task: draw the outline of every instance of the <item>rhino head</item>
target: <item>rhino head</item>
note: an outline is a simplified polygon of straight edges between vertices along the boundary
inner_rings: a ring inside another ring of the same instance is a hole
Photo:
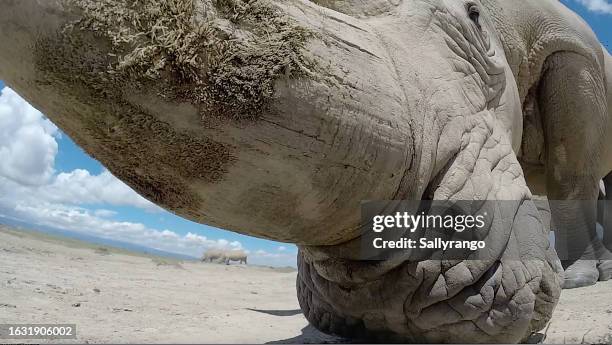
[[[435,342],[514,342],[545,326],[560,294],[555,260],[515,154],[520,144],[522,124],[519,88],[501,45],[500,33],[481,2],[440,0],[412,1],[325,1],[170,0],[161,2],[113,0],[4,0],[0,14],[0,78],[50,118],[82,148],[140,194],[160,206],[190,220],[255,236],[299,245],[298,299],[308,320],[324,332],[356,337]],[[476,200],[518,200],[504,252],[492,261],[411,261],[402,256],[378,262],[360,260],[355,245],[360,239],[360,201],[393,199]],[[519,253],[520,260],[505,258],[509,252]]]

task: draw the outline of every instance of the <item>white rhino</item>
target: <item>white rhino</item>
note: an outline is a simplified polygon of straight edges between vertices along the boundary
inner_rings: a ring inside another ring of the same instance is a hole
[[[211,249],[206,251],[203,255],[201,259],[204,262],[211,262],[209,263],[216,262],[224,262],[225,260],[225,252],[224,250],[216,249]]]
[[[229,265],[231,261],[247,264],[247,253],[241,250],[230,250],[224,252],[224,262]]]
[[[0,4],[0,78],[50,118],[81,147],[144,197],[184,218],[241,233],[299,245],[297,295],[307,320],[324,332],[372,340],[438,342],[518,342],[546,325],[558,300],[562,283],[568,287],[593,284],[612,270],[609,260],[594,260],[610,253],[593,235],[598,181],[612,171],[612,60],[586,23],[557,0],[153,0],[3,0]],[[495,216],[509,231],[491,230],[505,244],[494,260],[412,261],[404,254],[382,261],[365,261],[359,256],[362,232],[359,208],[361,200],[518,200],[509,217]],[[581,260],[564,260],[565,282],[561,281],[558,259],[547,240],[547,230],[532,198],[532,190],[557,200],[582,200],[587,207],[553,207],[551,214],[560,247],[573,242]],[[612,226],[604,225],[605,243],[612,243]]]

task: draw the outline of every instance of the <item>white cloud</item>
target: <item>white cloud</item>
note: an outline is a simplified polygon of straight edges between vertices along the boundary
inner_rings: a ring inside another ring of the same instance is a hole
[[[212,240],[204,236],[198,235],[190,232],[184,236],[182,239],[186,246],[193,247],[208,249],[210,248],[231,250],[238,249],[242,249],[242,244],[237,241],[230,242],[224,239]]]
[[[54,165],[58,149],[56,138],[60,133],[57,127],[11,89],[5,87],[0,93],[0,176],[14,182],[21,193],[15,193],[27,198],[34,198],[52,202],[65,203],[74,205],[103,204],[115,206],[132,206],[150,211],[158,211],[161,209],[142,197],[106,170],[98,175],[91,175],[88,171],[80,169],[69,172],[55,173]]]
[[[278,266],[297,266],[297,258],[296,253],[287,252],[279,253],[271,253],[260,249],[251,254],[248,262],[267,265]]]
[[[150,228],[141,223],[109,220],[97,215],[99,210],[92,212],[86,209],[77,207],[45,202],[37,203],[29,203],[19,202],[11,211],[11,217],[31,223],[115,240],[146,246],[157,249],[199,257],[205,250],[213,248],[218,249],[242,249],[242,244],[237,241],[230,242],[225,239],[214,240],[190,232],[185,235],[181,235],[168,229],[160,230]],[[0,209],[4,206],[0,198]]]
[[[161,209],[135,192],[129,187],[111,174],[108,170],[104,170],[100,175],[92,175],[86,170],[78,169],[68,173],[61,173],[56,176],[52,183],[39,189],[39,194],[47,200],[56,202],[80,204],[106,204],[118,206],[132,206],[151,211],[157,211]]]
[[[0,96],[0,175],[24,185],[43,185],[53,176],[55,159],[58,149],[57,143],[54,137],[58,134],[58,129],[38,111],[31,106],[11,89],[4,88]]]
[[[43,200],[35,196],[29,197],[25,196],[21,193],[31,193],[31,189],[25,188],[6,178],[0,177],[0,215],[36,225],[41,225],[109,239],[121,241],[166,251],[199,257],[204,252],[209,249],[242,249],[249,255],[249,263],[274,266],[296,266],[296,253],[288,250],[278,253],[270,253],[263,250],[259,250],[253,253],[245,248],[240,241],[230,241],[226,239],[212,239],[192,232],[182,235],[169,229],[158,230],[137,222],[119,221],[112,219],[116,214],[114,211],[103,209],[90,210],[82,207]]]
[[[280,246],[276,249],[279,251],[285,251],[287,248],[284,246]]]
[[[225,239],[209,239],[204,236],[192,233],[181,235],[169,229],[160,230],[151,228],[141,223],[115,220],[116,212],[102,208],[92,210],[70,203],[70,197],[79,198],[78,183],[66,184],[66,190],[60,190],[61,183],[54,183],[44,186],[25,186],[0,175],[0,213],[6,217],[16,219],[30,224],[46,226],[104,238],[146,246],[157,249],[199,257],[207,249],[213,248],[228,249],[242,249],[242,244],[237,241],[229,241]],[[95,202],[100,201],[86,198],[104,197],[103,193],[97,196],[83,196],[82,201]],[[91,190],[95,192],[98,188],[82,187],[86,190]],[[52,195],[51,191],[55,191],[59,195]]]
[[[109,210],[103,209],[99,209],[94,211],[94,215],[101,218],[109,218],[113,217],[117,215],[117,212]]]
[[[611,3],[606,0],[576,0],[583,5],[590,11],[598,13],[612,14],[612,3]]]

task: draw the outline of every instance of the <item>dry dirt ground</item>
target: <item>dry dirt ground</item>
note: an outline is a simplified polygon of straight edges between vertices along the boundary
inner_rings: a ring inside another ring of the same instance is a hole
[[[301,313],[295,295],[296,271],[239,265],[224,265],[183,262],[110,249],[71,240],[60,240],[42,234],[9,230],[0,226],[0,323],[72,323],[77,325],[77,339],[60,342],[97,343],[312,343],[341,342],[342,339],[326,336],[309,327]],[[612,343],[612,281],[587,288],[565,291],[547,333],[546,343]],[[25,340],[2,340],[0,342],[21,342]]]

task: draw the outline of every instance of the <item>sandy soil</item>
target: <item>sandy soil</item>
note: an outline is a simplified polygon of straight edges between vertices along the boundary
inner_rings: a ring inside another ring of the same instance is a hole
[[[540,333],[546,333],[545,343],[563,344],[568,343],[612,344],[612,281],[598,283],[594,286],[563,291],[562,296],[547,330],[545,330]]]
[[[0,226],[0,323],[76,323],[78,339],[64,342],[117,343],[313,343],[340,342],[340,339],[324,335],[310,327],[300,312],[295,295],[295,271],[239,265],[230,266],[192,262],[182,262],[143,255],[137,255],[113,249],[108,250],[76,241],[59,241],[45,235],[10,231]],[[588,288],[565,291],[547,333],[546,342],[559,343],[612,343],[612,281]]]

